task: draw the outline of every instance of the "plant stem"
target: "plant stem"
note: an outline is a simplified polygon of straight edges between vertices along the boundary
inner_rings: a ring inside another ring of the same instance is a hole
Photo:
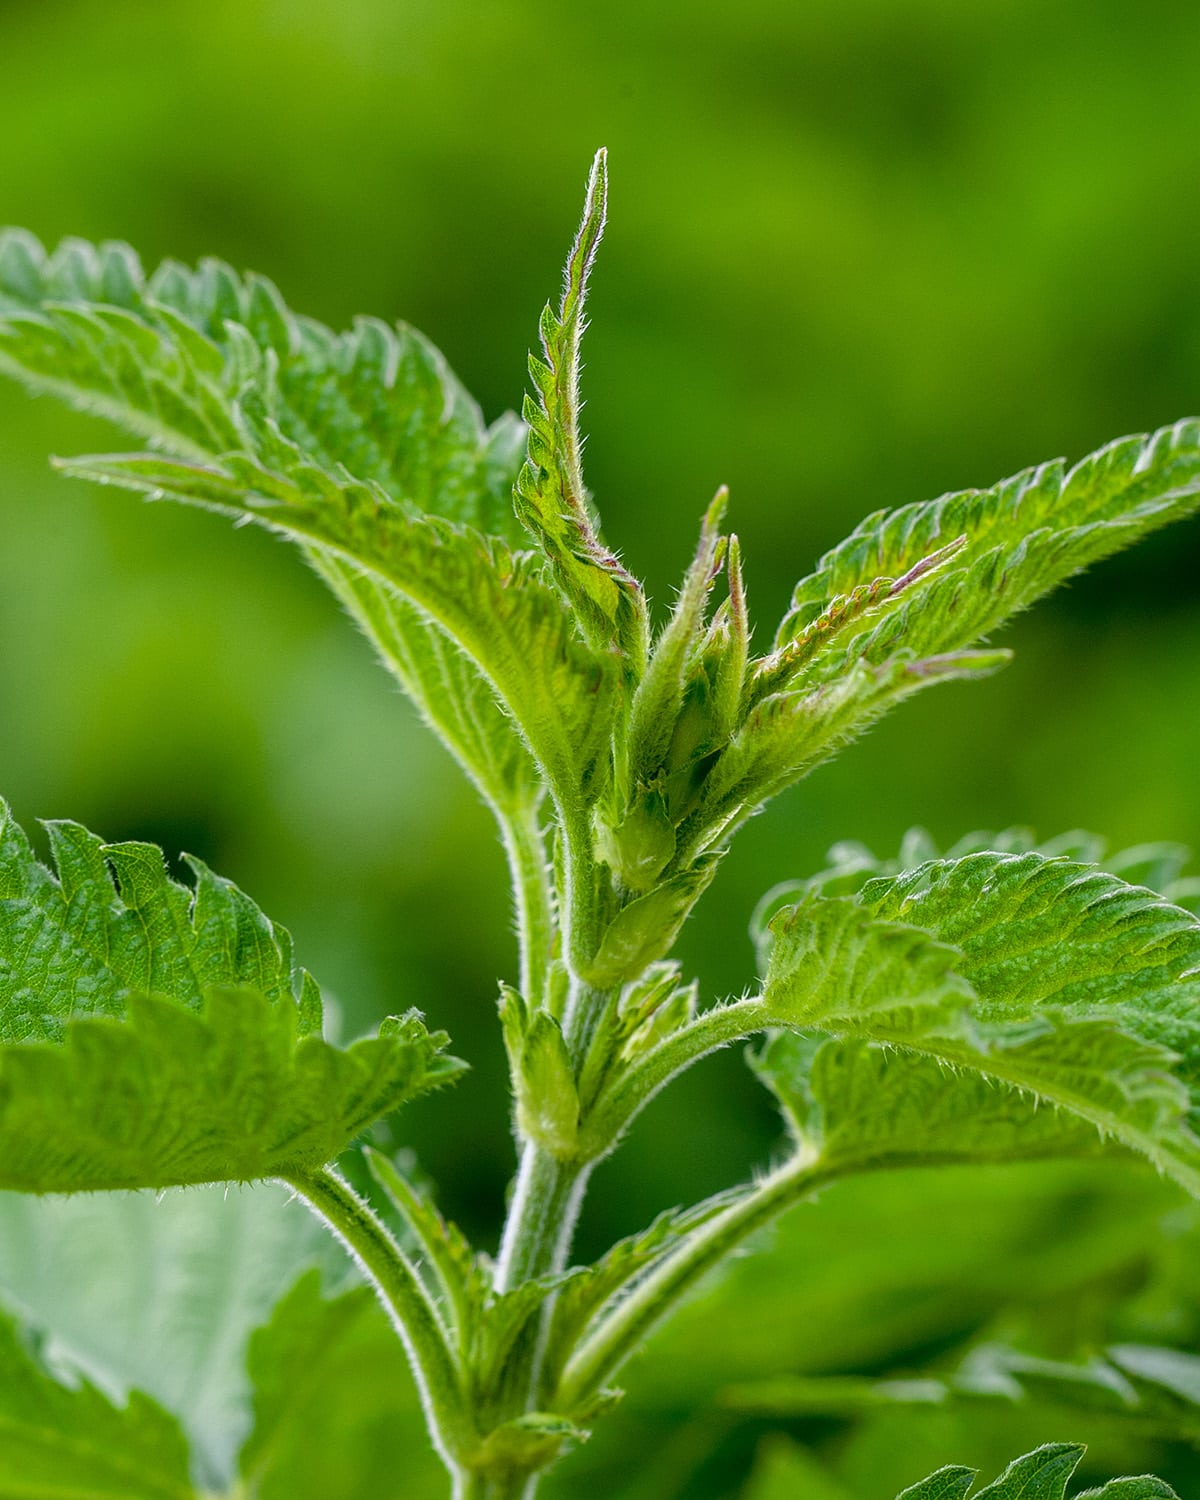
[[[526,1281],[564,1269],[590,1170],[590,1165],[562,1161],[534,1142],[526,1142],[522,1149],[520,1165],[506,1222],[494,1280],[498,1291],[508,1291]]]
[[[522,803],[510,812],[496,814],[508,863],[515,903],[520,962],[520,991],[530,1008],[545,1003],[547,970],[555,939],[553,896],[540,822],[541,799]]]
[[[369,1146],[364,1146],[364,1157],[372,1175],[417,1241],[420,1252],[432,1271],[449,1314],[443,1319],[448,1339],[452,1333],[461,1356],[469,1338],[471,1310],[461,1269],[456,1263],[444,1222],[432,1207],[399,1172],[390,1158]]]
[[[539,1476],[510,1475],[502,1476],[489,1476],[476,1473],[465,1473],[457,1479],[451,1500],[534,1500]]]
[[[459,1456],[472,1451],[478,1438],[464,1394],[458,1365],[447,1343],[441,1321],[415,1271],[385,1225],[333,1169],[326,1168],[312,1174],[285,1179],[347,1247],[377,1291],[405,1347],[419,1391],[432,1441],[452,1474],[459,1474]]]
[[[728,1256],[732,1249],[798,1199],[844,1173],[845,1167],[832,1167],[799,1153],[771,1174],[730,1207],[697,1229],[674,1253],[654,1270],[583,1340],[566,1367],[556,1395],[556,1405],[567,1411],[599,1390],[620,1365],[635,1352],[650,1330],[668,1315],[703,1276]]]
[[[612,991],[599,989],[577,978],[572,980],[562,1025],[564,1039],[578,1074],[606,1008],[613,998]]]

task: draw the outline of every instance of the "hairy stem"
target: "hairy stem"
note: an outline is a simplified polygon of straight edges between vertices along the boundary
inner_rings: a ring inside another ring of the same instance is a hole
[[[460,1355],[464,1352],[471,1332],[470,1321],[472,1313],[464,1280],[444,1232],[444,1225],[437,1214],[431,1233],[430,1206],[397,1169],[389,1157],[369,1146],[365,1146],[364,1155],[371,1173],[413,1235],[436,1280],[436,1285],[445,1301],[449,1315],[448,1336],[453,1333]]]
[[[571,973],[576,976],[587,970],[599,947],[603,926],[600,894],[604,876],[593,851],[590,811],[584,802],[569,803],[556,796],[555,804],[562,836],[562,866],[561,914],[563,925],[563,953]]]
[[[333,1169],[326,1168],[310,1175],[285,1179],[346,1246],[374,1286],[405,1347],[414,1374],[433,1444],[453,1475],[459,1474],[459,1455],[471,1452],[477,1441],[458,1368],[437,1313],[415,1271],[385,1225]]]
[[[495,1284],[498,1292],[509,1291],[527,1281],[564,1270],[570,1251],[571,1241],[591,1169],[590,1164],[564,1163],[532,1141],[524,1145],[497,1264]],[[511,1373],[515,1389],[523,1392],[527,1409],[537,1409],[547,1331],[553,1304],[552,1296],[544,1304],[540,1318],[528,1331]],[[538,1473],[473,1475],[471,1486],[455,1492],[455,1500],[533,1500],[538,1484]]]
[[[524,803],[510,814],[496,813],[510,874],[514,896],[520,967],[520,992],[532,1008],[546,1001],[547,970],[555,939],[554,901],[540,823],[541,803]]]
[[[595,1393],[638,1348],[652,1328],[665,1319],[698,1281],[729,1255],[734,1248],[800,1198],[844,1173],[844,1167],[831,1167],[800,1153],[770,1174],[735,1203],[699,1228],[606,1316],[582,1342],[566,1366],[555,1400],[561,1409],[569,1410]]]
[[[494,1278],[497,1291],[507,1291],[529,1280],[562,1270],[565,1266],[591,1166],[562,1162],[536,1143],[527,1141],[522,1148],[520,1165],[510,1205]]]
[[[493,1476],[475,1473],[464,1473],[456,1481],[451,1500],[533,1500],[538,1483],[538,1475],[527,1476],[520,1474]]]
[[[572,979],[566,1009],[562,1022],[564,1039],[578,1075],[606,1009],[614,1000],[614,992],[593,986],[582,980]]]

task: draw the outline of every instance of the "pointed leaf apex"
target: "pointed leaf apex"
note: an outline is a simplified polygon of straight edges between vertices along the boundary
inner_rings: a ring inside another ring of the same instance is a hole
[[[583,215],[565,270],[561,317],[564,324],[573,317],[581,316],[590,273],[607,221],[607,153],[604,147],[596,153],[589,176]]]
[[[704,516],[703,528],[706,533],[717,531],[722,523],[728,506],[730,493],[727,485],[721,485],[717,490]]]

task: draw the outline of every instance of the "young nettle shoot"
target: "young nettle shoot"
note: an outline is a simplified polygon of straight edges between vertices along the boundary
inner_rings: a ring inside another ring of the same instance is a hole
[[[543,312],[523,414],[490,425],[424,336],[365,318],[340,335],[289,311],[271,282],[208,261],[194,271],[169,261],[147,278],[128,247],[65,242],[51,255],[20,230],[0,238],[0,370],[132,433],[139,449],[57,461],[62,472],[250,520],[298,544],[493,812],[510,870],[520,950],[500,992],[519,1168],[497,1256],[477,1253],[388,1155],[362,1148],[381,1203],[407,1227],[403,1243],[335,1166],[374,1123],[417,1095],[453,1083],[462,1066],[404,999],[376,1035],[343,1048],[323,1040],[321,989],[294,959],[290,937],[235,887],[196,862],[182,885],[148,844],[107,844],[74,823],[51,823],[48,867],[5,812],[0,834],[0,1188],[72,1194],[274,1178],[292,1185],[343,1242],[387,1308],[418,1385],[430,1436],[457,1500],[525,1500],[615,1402],[621,1368],[700,1281],[788,1207],[839,1178],[925,1163],[986,1163],[1105,1152],[1132,1153],[1200,1197],[1200,923],[1180,904],[1096,866],[1088,850],[1010,839],[940,852],[914,839],[891,865],[851,858],[773,894],[756,917],[761,977],[742,999],[702,998],[671,955],[677,936],[743,822],[906,698],[951,679],[988,677],[1009,654],[981,641],[1064,579],[1200,506],[1200,420],[1117,441],[1072,466],[1046,462],[992,486],[872,515],[798,583],[779,629],[756,653],[739,544],[718,491],[668,619],[656,630],[642,587],[604,538],[581,464],[579,372],[587,287],[605,221],[608,176],[598,154],[560,298]],[[591,1172],[657,1092],[714,1049],[754,1040],[754,1067],[787,1119],[791,1149],[763,1177],[657,1221],[589,1266],[572,1265],[572,1235]],[[198,1497],[201,1483],[175,1418],[144,1397],[120,1408],[95,1386],[62,1384],[5,1323],[0,1419],[28,1437],[0,1456],[0,1491],[49,1496],[118,1472],[104,1495]],[[1063,1442],[1022,1457],[977,1497],[1062,1496],[1082,1449]],[[205,1494],[256,1495],[267,1439],[250,1434],[237,1470],[203,1480]],[[974,1471],[951,1467],[903,1492],[908,1500],[967,1495]],[[274,1338],[322,1306],[300,1291],[280,1306]],[[1109,1485],[1111,1500],[1171,1495],[1145,1477]]]

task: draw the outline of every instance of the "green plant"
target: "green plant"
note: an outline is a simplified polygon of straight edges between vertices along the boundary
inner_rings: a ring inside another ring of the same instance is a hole
[[[6,815],[0,848],[0,1187],[44,1194],[280,1178],[344,1241],[390,1314],[416,1377],[430,1434],[460,1497],[532,1497],[543,1472],[605,1413],[619,1369],[698,1282],[789,1206],[838,1179],[900,1166],[1135,1152],[1199,1197],[1200,925],[1185,908],[1099,867],[1083,845],[964,844],[943,856],[916,839],[891,866],[849,853],[823,874],[772,893],[755,916],[763,983],[742,998],[704,1007],[669,953],[739,825],[905,697],[943,681],[990,675],[1009,655],[974,643],[1071,574],[1200,505],[1200,421],[1117,442],[1072,467],[1047,463],[992,487],[872,516],[801,581],[768,651],[752,654],[738,538],[723,532],[724,491],[712,501],[671,616],[655,631],[642,588],[605,544],[582,476],[578,376],[587,282],[604,224],[607,168],[598,156],[559,304],[544,311],[523,424],[508,416],[490,427],[424,338],[365,319],[343,336],[290,314],[269,282],[209,262],[193,273],[169,262],[147,280],[127,248],[66,243],[51,258],[19,231],[0,240],[0,369],[118,423],[147,441],[148,451],[60,461],[64,472],[255,521],[299,544],[493,810],[512,874],[520,968],[499,999],[520,1164],[497,1260],[478,1255],[396,1162],[367,1146],[364,1160],[399,1233],[330,1164],[376,1121],[463,1068],[412,1010],[347,1048],[323,1040],[320,989],[294,961],[289,937],[233,886],[192,861],[193,885],[176,884],[151,845],[108,845],[75,824],[48,824],[53,870]],[[791,1149],[762,1179],[657,1221],[586,1267],[571,1266],[572,1233],[590,1174],[658,1090],[713,1050],[759,1036],[754,1069],[783,1106]],[[146,1399],[118,1411],[92,1386],[66,1390],[7,1327],[0,1413],[24,1435],[0,1465],[13,1493],[193,1494],[180,1430]],[[296,1358],[327,1317],[316,1288],[302,1281],[254,1348],[262,1429],[243,1448],[239,1494],[250,1494]],[[1030,1453],[982,1495],[1060,1497],[1081,1453],[1071,1443]],[[912,1497],[965,1495],[972,1471],[951,1468],[905,1493]],[[1108,1500],[1172,1493],[1156,1479],[1114,1481]]]

